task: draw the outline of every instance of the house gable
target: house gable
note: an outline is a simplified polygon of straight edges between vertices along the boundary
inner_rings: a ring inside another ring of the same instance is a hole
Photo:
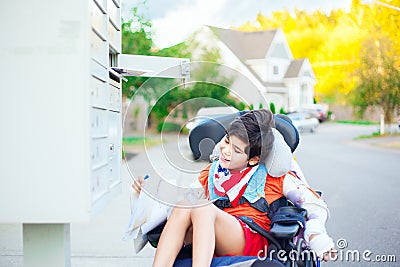
[[[247,32],[206,26],[212,32],[217,44],[222,50],[229,62],[234,62],[235,66],[240,66],[241,71],[249,75],[260,91],[268,100],[268,102],[274,102],[278,108],[283,108],[287,111],[291,111],[296,110],[299,106],[313,101],[313,93],[315,82],[315,76],[310,63],[307,59],[294,60],[293,55],[290,49],[283,32],[280,29],[267,31]],[[251,100],[250,102],[257,104],[257,101]],[[246,87],[238,86],[242,89]],[[248,95],[249,91],[244,93]]]
[[[223,42],[258,78],[262,82],[272,81],[273,82],[278,82],[282,81],[289,65],[293,58],[292,54],[283,33],[280,29],[265,31],[246,32],[214,27],[208,27],[213,31],[217,38]]]
[[[290,89],[289,91],[288,112],[295,111],[301,106],[308,105],[313,103],[314,95],[315,76],[310,63],[307,59],[300,59],[292,61],[285,75],[285,83]]]
[[[278,58],[285,59],[283,58],[289,59],[287,52],[282,43],[275,43],[271,46],[269,56],[272,58]]]
[[[265,71],[263,77],[263,81],[282,82],[285,74],[290,64],[293,60],[293,56],[283,33],[280,29],[278,29],[274,38],[265,56]]]
[[[200,55],[204,52],[203,47],[207,47],[207,50],[210,49],[218,48],[220,53],[221,58],[219,59],[217,64],[221,64],[226,67],[219,68],[220,74],[234,81],[230,89],[232,95],[238,98],[247,105],[253,104],[256,108],[261,104],[266,107],[268,103],[264,93],[265,89],[259,78],[242,60],[237,54],[231,50],[236,46],[229,46],[221,40],[221,34],[215,30],[219,28],[205,26],[195,33],[195,42],[197,42],[200,49],[193,49],[192,56],[192,60],[196,60],[193,56]],[[232,38],[232,36],[228,34],[225,38]],[[260,52],[265,54],[265,50]],[[221,29],[223,33],[225,29]]]
[[[278,29],[277,28],[274,38],[271,43],[271,44],[263,58],[270,59],[275,59],[286,60],[290,61],[293,60],[293,56],[287,42],[282,30]]]

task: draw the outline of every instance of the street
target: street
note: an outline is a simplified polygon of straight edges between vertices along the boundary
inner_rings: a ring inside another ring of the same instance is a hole
[[[315,135],[302,135],[300,145],[296,152],[297,159],[312,187],[323,192],[323,197],[329,205],[331,217],[327,225],[329,234],[336,240],[343,249],[339,250],[337,262],[328,263],[328,266],[400,266],[400,210],[399,199],[400,177],[399,172],[400,150],[390,150],[371,145],[372,140],[351,140],[363,134],[368,135],[376,131],[378,126],[361,126],[323,123]],[[372,263],[373,260],[389,261],[390,255],[395,255],[397,263]],[[357,262],[357,253],[360,256]],[[398,136],[396,142],[400,141]]]

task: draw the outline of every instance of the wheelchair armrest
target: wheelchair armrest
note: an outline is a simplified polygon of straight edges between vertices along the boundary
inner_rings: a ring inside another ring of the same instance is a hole
[[[279,239],[290,239],[294,237],[295,237],[299,230],[300,225],[296,223],[286,224],[278,223],[274,223],[271,229],[270,228],[270,233],[275,237]]]
[[[294,206],[283,206],[285,207],[280,207],[276,213],[272,215],[271,221],[271,225],[270,234],[279,239],[288,239],[292,238],[298,234],[301,227],[304,227],[305,223],[305,219],[307,215],[307,211],[302,208]]]

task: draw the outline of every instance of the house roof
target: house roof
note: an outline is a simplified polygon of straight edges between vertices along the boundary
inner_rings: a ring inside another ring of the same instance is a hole
[[[215,27],[208,26],[218,37],[222,42],[226,44],[231,51],[241,60],[244,61],[252,59],[260,59],[264,58],[266,54],[269,49],[277,30],[246,32],[228,29],[224,29]]]
[[[289,66],[286,73],[284,78],[294,78],[299,76],[299,73],[302,66],[305,60],[306,59],[299,59],[297,60],[293,60]]]

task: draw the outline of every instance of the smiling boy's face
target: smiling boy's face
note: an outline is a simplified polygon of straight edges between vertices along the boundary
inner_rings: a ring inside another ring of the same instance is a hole
[[[247,144],[237,137],[233,135],[228,137],[226,134],[220,144],[220,159],[219,159],[221,167],[229,169],[232,172],[236,172],[241,170],[246,167],[247,167],[248,163],[248,156],[245,151]]]

